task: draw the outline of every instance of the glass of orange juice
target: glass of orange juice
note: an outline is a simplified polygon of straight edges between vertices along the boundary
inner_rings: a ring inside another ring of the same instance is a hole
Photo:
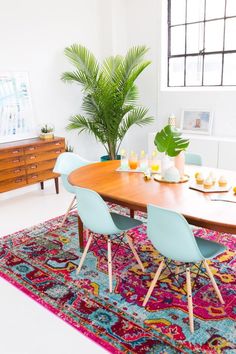
[[[129,168],[133,170],[137,169],[138,165],[138,158],[137,154],[133,151],[131,151],[129,159]]]

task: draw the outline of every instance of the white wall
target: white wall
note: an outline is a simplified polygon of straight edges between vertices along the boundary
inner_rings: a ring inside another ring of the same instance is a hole
[[[9,70],[29,71],[29,73],[35,117],[38,123],[45,122],[52,122],[56,128],[56,134],[72,136],[69,140],[83,156],[92,157],[95,144],[93,140],[85,136],[78,138],[76,134],[69,134],[65,132],[65,127],[68,122],[68,117],[79,112],[81,104],[81,91],[79,86],[73,85],[67,85],[60,80],[61,72],[72,69],[63,53],[64,48],[76,42],[87,46],[97,57],[102,57],[103,49],[111,43],[111,35],[107,28],[103,19],[107,17],[106,11],[110,12],[107,0],[49,0],[34,1],[30,0],[0,0],[0,46],[1,50],[0,61],[0,71]]]
[[[140,104],[149,107],[149,113],[154,116],[156,120],[154,124],[143,128],[135,127],[131,129],[123,145],[128,148],[141,149],[147,149],[147,133],[156,130],[166,123],[168,115],[173,112],[180,118],[181,108],[205,108],[215,111],[215,118],[213,128],[213,135],[236,136],[235,91],[184,91],[163,91],[160,87],[160,80],[161,72],[165,76],[164,68],[161,64],[162,51],[161,44],[161,6],[162,0],[49,0],[34,1],[30,0],[0,0],[0,71],[9,70],[24,70],[29,72],[35,116],[38,122],[51,122],[55,124],[57,134],[69,136],[69,141],[82,156],[93,159],[97,158],[105,152],[101,145],[96,143],[92,137],[83,134],[78,137],[76,133],[69,133],[64,130],[70,115],[81,112],[81,91],[79,86],[65,84],[59,80],[62,72],[71,68],[63,53],[65,47],[75,42],[83,44],[91,50],[100,59],[112,54],[123,53],[132,45],[145,44],[150,48],[147,58],[152,60],[151,66],[144,71],[138,80],[140,91]]]

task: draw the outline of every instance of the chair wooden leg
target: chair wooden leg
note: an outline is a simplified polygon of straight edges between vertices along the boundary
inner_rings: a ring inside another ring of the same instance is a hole
[[[108,254],[108,267],[109,283],[109,290],[111,294],[112,292],[112,266],[111,249],[111,241],[109,235],[107,238]]]
[[[205,259],[204,264],[206,269],[209,277],[211,281],[215,291],[222,305],[223,304],[225,303],[222,297],[221,293],[219,289],[212,273],[208,264],[207,265],[207,261]]]
[[[188,303],[189,321],[190,329],[191,333],[194,333],[194,329],[193,314],[192,296],[191,279],[190,270],[188,267],[186,270],[186,275],[187,291]]]
[[[150,297],[153,290],[160,275],[164,265],[164,260],[162,260],[155,275],[153,280],[151,284],[144,300],[142,306],[144,306],[145,307]]]
[[[86,256],[92,240],[93,235],[91,234],[88,240],[85,248],[80,261],[79,265],[77,269],[77,273],[78,275],[80,271],[84,262]]]
[[[76,197],[75,195],[67,210],[66,214],[65,214],[61,223],[60,226],[61,227],[63,226],[67,218],[69,213],[71,210],[75,202],[76,198]]]
[[[145,269],[138,255],[136,250],[135,249],[131,238],[126,234],[126,236],[129,246],[130,247],[132,251],[134,256],[143,272],[145,272]]]

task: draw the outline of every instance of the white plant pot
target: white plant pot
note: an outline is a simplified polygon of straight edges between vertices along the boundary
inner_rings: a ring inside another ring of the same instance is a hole
[[[161,161],[161,175],[164,179],[165,175],[166,170],[167,170],[174,165],[173,161],[172,160],[169,156],[165,155],[164,155]]]

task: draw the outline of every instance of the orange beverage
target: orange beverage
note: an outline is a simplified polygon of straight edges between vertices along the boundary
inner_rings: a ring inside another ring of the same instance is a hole
[[[136,160],[129,160],[129,165],[130,169],[137,169],[138,165],[138,161]]]
[[[137,169],[138,165],[138,159],[137,154],[133,151],[132,150],[130,156],[129,161],[129,165],[130,169],[135,170],[133,169]]]

